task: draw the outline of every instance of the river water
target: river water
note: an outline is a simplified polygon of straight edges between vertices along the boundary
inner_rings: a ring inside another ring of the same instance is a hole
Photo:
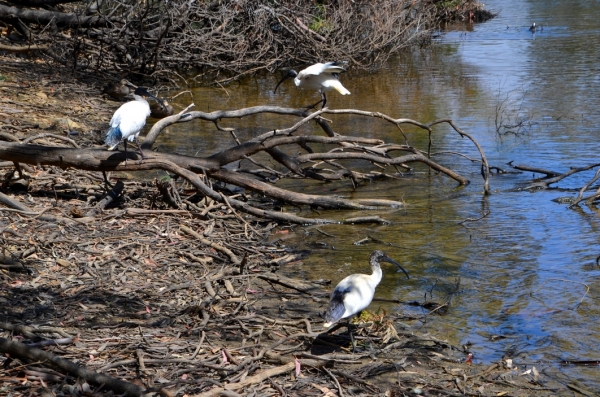
[[[575,175],[545,190],[531,192],[519,190],[534,178],[533,172],[513,172],[509,162],[562,172],[597,162],[599,111],[600,5],[599,1],[489,0],[485,8],[500,14],[493,20],[475,26],[442,32],[437,45],[398,56],[374,74],[350,71],[341,77],[351,96],[328,95],[329,107],[378,111],[396,118],[406,117],[425,123],[448,117],[480,142],[491,165],[510,172],[491,177],[492,195],[484,196],[479,166],[460,156],[445,154],[435,158],[470,179],[472,184],[460,188],[455,182],[417,166],[414,173],[395,180],[378,180],[353,191],[349,182],[286,186],[292,189],[354,198],[373,197],[403,200],[407,208],[372,212],[393,222],[389,225],[294,227],[290,233],[271,236],[283,245],[313,251],[301,264],[288,265],[284,270],[311,279],[329,278],[334,284],[350,273],[369,271],[367,260],[370,251],[381,248],[402,264],[412,276],[407,280],[387,265],[375,297],[400,300],[401,304],[373,302],[372,311],[380,307],[390,313],[421,316],[428,311],[406,304],[411,301],[451,301],[447,315],[434,315],[405,323],[457,345],[469,343],[477,362],[488,363],[509,355],[520,365],[533,366],[568,383],[579,381],[598,391],[598,367],[560,367],[560,360],[599,360],[600,330],[599,314],[600,270],[595,261],[600,254],[598,213],[592,208],[571,209],[552,200],[565,196],[576,197],[577,189],[589,181],[595,170]],[[192,90],[197,110],[235,109],[264,104],[298,107],[317,101],[316,93],[297,90],[290,80],[275,94],[271,93],[280,75],[250,78],[225,87],[203,87]],[[207,123],[174,125],[158,143],[162,149],[203,156],[232,144],[231,137]],[[371,136],[403,144],[397,129],[379,120],[332,116],[337,133]],[[477,159],[477,152],[471,143],[444,126],[438,126],[433,133],[435,152],[460,152]],[[295,122],[267,117],[222,122],[225,127],[236,127],[242,139]],[[319,212],[290,208],[301,215],[341,219],[365,214],[343,211]],[[410,144],[425,150],[428,137],[421,130],[405,128]],[[190,102],[186,94],[174,102],[181,108]],[[533,33],[528,29],[533,21],[544,28]],[[368,244],[352,244],[367,237],[374,238]]]

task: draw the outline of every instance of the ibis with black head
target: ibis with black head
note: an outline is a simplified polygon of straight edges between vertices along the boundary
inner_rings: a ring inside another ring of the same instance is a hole
[[[387,262],[395,265],[409,278],[407,271],[397,262],[389,257],[382,251],[376,250],[371,253],[369,261],[372,269],[372,274],[353,274],[348,276],[338,283],[331,295],[330,301],[325,316],[325,320],[324,327],[329,328],[335,323],[342,319],[349,319],[353,316],[358,314],[369,306],[373,299],[375,290],[382,278],[381,262]]]
[[[321,100],[308,108],[312,108],[322,102],[322,108],[324,108],[327,102],[326,93],[334,90],[338,92],[342,95],[349,95],[350,91],[345,88],[339,80],[339,74],[345,71],[343,66],[345,62],[328,62],[326,63],[317,63],[302,70],[299,73],[294,70],[289,70],[285,76],[279,81],[275,88],[274,93],[282,82],[290,78],[294,78],[294,82],[297,87],[304,89],[308,89],[317,90],[321,95]]]
[[[151,113],[149,104],[146,99],[148,96],[154,98],[157,102],[162,103],[160,99],[149,93],[146,87],[139,87],[133,92],[134,100],[123,104],[114,114],[110,122],[110,127],[106,134],[105,143],[108,146],[108,150],[114,150],[122,140],[124,142],[125,158],[127,163],[127,141],[133,142],[135,140],[143,160],[145,157],[138,141],[138,137],[140,132],[144,126],[147,118]]]

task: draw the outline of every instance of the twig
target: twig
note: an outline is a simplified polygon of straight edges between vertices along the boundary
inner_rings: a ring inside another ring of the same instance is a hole
[[[546,280],[537,288],[537,289],[531,292],[530,291],[530,296],[532,296],[542,288],[547,282],[552,281],[561,281],[573,283],[577,284],[582,285],[586,288],[586,291],[581,298],[578,303],[574,308],[575,311],[581,304],[583,300],[588,293],[590,289],[588,285],[584,283],[571,280],[556,278],[550,278]]]
[[[259,373],[240,382],[229,384],[224,387],[226,388],[216,388],[206,392],[195,395],[194,397],[210,397],[220,395],[224,392],[230,390],[238,390],[247,386],[255,384],[260,383],[267,379],[290,371],[295,368],[295,362],[291,362],[284,365],[266,370]]]
[[[238,264],[242,262],[232,251],[225,247],[219,244],[213,242],[205,238],[185,225],[181,225],[180,228],[183,231],[191,235],[200,241],[204,244],[209,246],[227,255],[234,264]]]
[[[323,369],[332,379],[336,385],[337,389],[338,387],[339,395],[340,397],[344,397],[343,389],[342,388],[338,380],[337,379],[327,368],[323,367]]]

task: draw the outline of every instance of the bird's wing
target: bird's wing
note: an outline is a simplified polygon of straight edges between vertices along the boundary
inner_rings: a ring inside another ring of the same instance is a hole
[[[144,126],[146,122],[146,118],[150,115],[150,109],[148,103],[144,103],[139,101],[132,101],[123,105],[118,109],[113,118],[119,121],[115,124],[111,121],[111,126],[114,127],[118,126],[122,134],[123,139],[127,139],[132,140],[140,131]]]
[[[342,95],[349,95],[350,91],[345,88],[340,81],[336,78],[335,79],[331,78],[326,80],[321,83],[323,92],[324,91],[329,91],[333,89],[337,91]]]
[[[301,80],[303,76],[306,77],[306,76],[326,74],[335,74],[340,73],[346,70],[337,62],[329,62],[327,63],[318,63],[310,66],[303,70],[299,73],[299,77]]]
[[[127,103],[121,106],[113,115],[109,123],[112,128],[117,128],[120,123],[122,116],[128,111],[124,110],[125,105],[127,105]]]
[[[122,136],[121,131],[120,131],[118,126],[116,127],[110,127],[108,131],[107,132],[105,139],[105,143],[108,147],[109,149],[107,150],[113,150],[117,147],[120,142],[122,138]]]
[[[344,298],[346,294],[350,291],[350,288],[342,289],[336,287],[331,296],[327,311],[325,315],[325,319],[326,323],[332,323],[336,322],[342,318],[346,310],[344,303]]]
[[[329,62],[324,64],[323,65],[322,63],[323,67],[322,73],[330,73],[334,74],[341,73],[345,71],[341,63],[337,62]]]

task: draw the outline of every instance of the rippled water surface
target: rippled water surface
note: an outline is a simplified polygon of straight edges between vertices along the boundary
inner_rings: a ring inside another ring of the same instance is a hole
[[[390,267],[375,296],[407,302],[426,298],[442,302],[452,298],[447,316],[432,315],[413,325],[456,344],[470,343],[479,362],[490,362],[508,354],[521,363],[553,368],[567,382],[579,379],[594,388],[599,368],[558,367],[560,359],[600,360],[599,284],[600,270],[594,261],[600,253],[598,213],[584,206],[576,211],[551,200],[571,196],[593,176],[594,170],[571,177],[544,191],[528,192],[514,190],[530,182],[533,173],[494,174],[491,183],[493,194],[484,198],[478,166],[465,158],[447,154],[437,159],[473,181],[468,187],[458,187],[455,182],[417,167],[414,174],[399,179],[375,181],[353,192],[348,182],[291,187],[353,198],[376,197],[405,201],[406,209],[373,212],[393,222],[389,225],[297,227],[281,241],[285,245],[311,249],[313,254],[300,265],[290,265],[286,270],[313,278],[331,278],[335,284],[347,274],[368,271],[367,255],[374,249],[382,249],[403,264],[412,276],[408,281]],[[328,95],[330,107],[379,111],[394,117],[408,117],[425,123],[449,117],[481,143],[491,165],[510,171],[509,162],[558,171],[596,163],[598,157],[600,26],[600,3],[593,1],[492,1],[486,1],[486,8],[499,13],[497,18],[468,30],[451,30],[443,33],[437,46],[397,57],[375,74],[350,71],[341,77],[352,96]],[[224,87],[199,88],[193,91],[196,110],[236,109],[265,103],[297,107],[317,101],[316,93],[298,91],[290,81],[275,94],[271,92],[280,76],[266,75]],[[231,144],[231,137],[207,122],[174,126],[158,143],[164,149],[202,156]],[[332,116],[336,132],[376,137],[403,143],[396,128],[377,120]],[[236,127],[241,139],[272,129],[291,125],[294,120],[265,116],[222,122],[225,127]],[[443,125],[434,130],[435,151],[460,152],[477,159],[474,146]],[[374,302],[370,309],[419,315],[427,312],[409,305]],[[424,149],[428,138],[421,130],[406,128],[410,144]],[[348,212],[314,212],[302,208],[299,215],[341,218],[365,214]],[[528,29],[533,21],[544,27],[533,35]],[[357,246],[352,244],[367,237],[380,241]],[[189,104],[189,98],[179,97],[179,107]],[[492,342],[491,336],[505,337]]]

